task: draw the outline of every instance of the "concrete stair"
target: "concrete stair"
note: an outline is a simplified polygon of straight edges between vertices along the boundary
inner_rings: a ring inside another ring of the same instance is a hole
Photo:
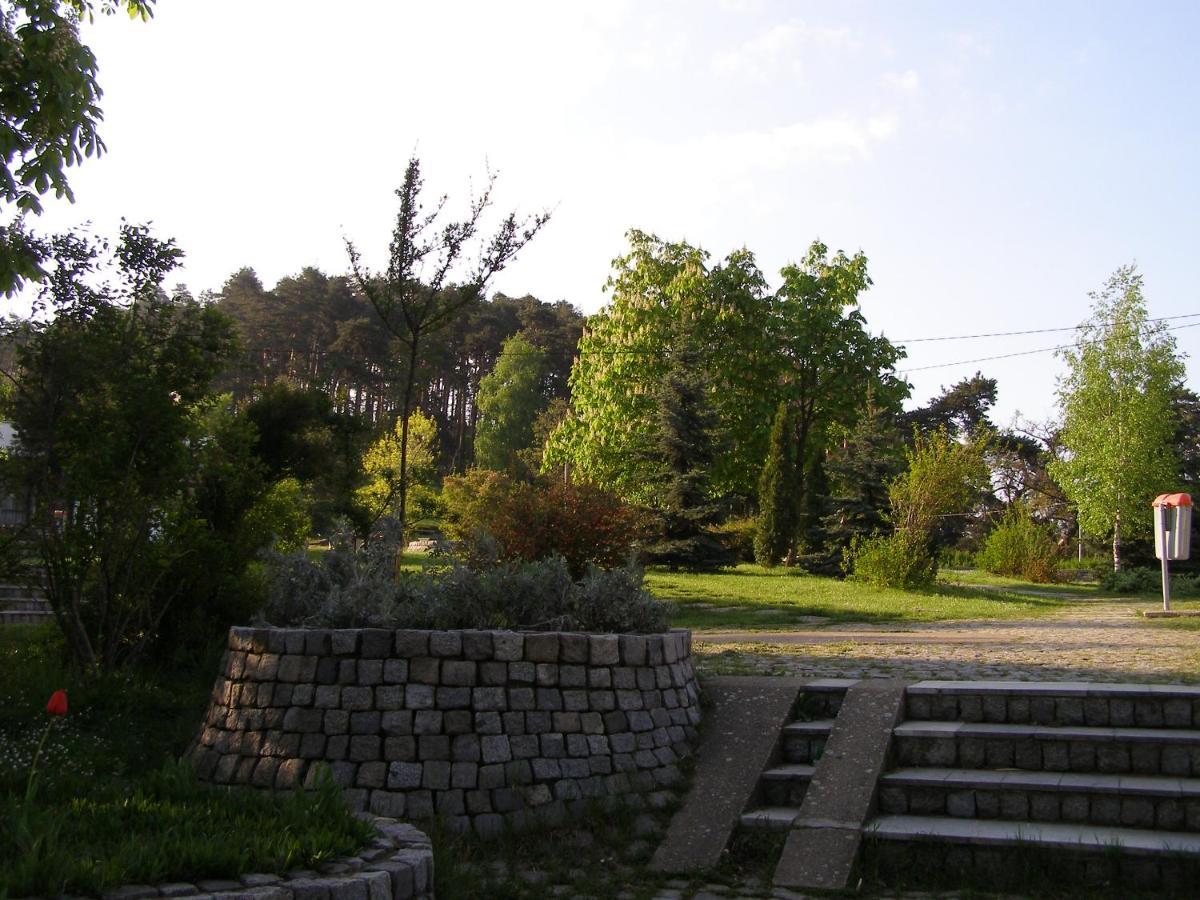
[[[754,795],[741,817],[742,828],[764,830],[786,830],[797,816],[816,763],[820,758],[847,689],[855,682],[849,679],[820,679],[806,683],[793,712],[794,719],[783,728],[773,761],[760,775]]]
[[[895,766],[881,777],[876,797],[879,813],[867,826],[866,866],[888,882],[937,873],[944,884],[1020,888],[1051,881],[1077,888],[1122,882],[1149,891],[1183,891],[1200,873],[1200,687],[1066,683],[924,682],[906,689],[906,719],[894,728],[891,750]]]
[[[53,613],[48,603],[38,590],[19,585],[7,584],[0,584],[0,626],[11,624],[41,624],[53,621]]]

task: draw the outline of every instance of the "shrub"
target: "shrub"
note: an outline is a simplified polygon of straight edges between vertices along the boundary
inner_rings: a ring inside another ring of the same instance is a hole
[[[757,528],[757,521],[754,516],[729,519],[725,522],[713,527],[712,531],[721,538],[727,548],[735,554],[738,562],[755,562],[755,540]]]
[[[1124,568],[1119,571],[1113,571],[1111,567],[1099,574],[1100,585],[1103,590],[1116,593],[1133,594],[1160,593],[1162,586],[1160,569],[1137,567]],[[1179,573],[1170,575],[1172,597],[1192,597],[1200,595],[1200,574]]]
[[[1033,582],[1050,583],[1057,580],[1057,569],[1060,559],[1058,547],[1049,528],[1034,521],[1028,507],[1023,504],[1014,504],[1004,515],[988,536],[976,559],[979,567],[994,574],[1025,578]]]
[[[441,501],[445,512],[445,526],[450,537],[469,546],[478,543],[484,534],[492,536],[499,545],[501,559],[534,561],[558,555],[564,558],[571,572],[579,578],[590,564],[606,568],[622,565],[647,531],[642,515],[611,494],[588,484],[524,483],[498,472],[476,469],[461,476],[446,477]]]
[[[879,588],[916,589],[927,588],[935,582],[938,564],[925,543],[913,539],[904,531],[885,536],[878,535],[861,542],[854,542],[846,553],[848,569],[852,571],[853,579],[864,581]]]
[[[536,562],[506,561],[490,565],[455,565],[446,570],[405,573],[395,578],[391,553],[377,549],[365,556],[337,550],[323,554],[315,561],[302,554],[279,558],[263,617],[271,624],[328,627],[392,627],[434,629],[477,628],[611,632],[661,632],[667,629],[669,607],[643,591],[641,569],[630,567],[605,571],[589,566],[583,577],[575,580],[563,556],[556,556]]]

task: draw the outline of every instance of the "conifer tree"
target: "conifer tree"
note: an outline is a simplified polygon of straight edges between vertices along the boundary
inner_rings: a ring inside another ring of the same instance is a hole
[[[798,498],[800,494],[797,483],[799,471],[796,456],[794,415],[787,403],[780,403],[776,412],[769,441],[768,455],[759,481],[759,513],[754,541],[755,559],[760,565],[771,567],[794,553],[794,542],[799,519]]]
[[[837,444],[827,464],[831,488],[830,511],[824,520],[827,549],[840,555],[857,538],[864,539],[888,529],[889,486],[904,469],[904,460],[899,448],[903,445],[891,415],[886,411],[869,409],[864,412],[856,426]]]
[[[734,556],[708,528],[719,516],[719,506],[709,498],[711,470],[716,455],[713,436],[718,419],[707,397],[707,387],[694,351],[684,350],[674,355],[671,367],[662,382],[657,400],[658,410],[657,455],[663,501],[662,507],[663,533],[659,539],[645,549],[649,562],[692,571],[708,571],[733,564]]]

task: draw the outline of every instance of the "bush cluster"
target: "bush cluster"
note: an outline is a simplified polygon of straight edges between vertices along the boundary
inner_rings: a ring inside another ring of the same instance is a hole
[[[395,573],[391,559],[379,549],[367,555],[332,550],[315,561],[302,554],[278,557],[263,619],[276,626],[417,628],[437,630],[467,628],[564,631],[653,633],[667,631],[669,606],[651,597],[642,587],[642,571],[632,566],[604,571],[590,566],[582,577],[575,579],[562,555],[534,562],[494,561],[479,566],[458,564],[436,571]]]
[[[1109,568],[1099,573],[1100,586],[1103,590],[1116,593],[1129,594],[1160,593],[1162,588],[1161,569],[1133,567],[1115,571]],[[1171,596],[1186,597],[1200,596],[1200,573],[1171,574]]]
[[[977,566],[993,574],[1023,578],[1040,583],[1051,583],[1057,580],[1060,555],[1057,544],[1049,527],[1036,522],[1025,504],[1014,504],[1004,515],[989,535],[976,558]]]
[[[468,553],[488,535],[498,543],[500,557],[507,560],[534,561],[560,555],[575,578],[582,576],[590,565],[608,568],[623,565],[649,529],[641,514],[613,495],[587,484],[527,483],[495,471],[476,469],[444,479],[442,502],[445,514],[445,530],[451,538],[468,546]]]
[[[845,567],[853,571],[852,578],[868,583],[876,587],[912,590],[928,588],[936,581],[937,562],[925,541],[916,539],[907,532],[898,531],[890,535],[878,535],[861,542],[855,540],[845,553]]]

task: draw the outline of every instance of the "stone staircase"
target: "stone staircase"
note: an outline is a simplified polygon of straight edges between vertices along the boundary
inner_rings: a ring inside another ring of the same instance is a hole
[[[868,823],[864,864],[886,882],[912,880],[916,873],[936,873],[945,884],[997,887],[1050,882],[1088,888],[1118,883],[1152,891],[1176,891],[1195,885],[1200,869],[1200,687],[1116,684],[988,682],[925,682],[907,687],[905,718],[894,730],[891,751],[894,767],[881,777],[877,791],[878,815]]]
[[[47,601],[41,594],[40,590],[19,585],[7,584],[0,584],[0,626],[11,624],[41,624],[53,621],[53,614]]]
[[[783,728],[772,764],[762,772],[748,809],[741,817],[741,827],[752,829],[787,830],[798,814],[816,763],[820,758],[847,689],[855,682],[848,679],[821,679],[807,682],[797,701],[792,721]]]
[[[860,871],[885,883],[994,890],[1055,884],[1090,890],[1116,884],[1151,892],[1200,893],[1200,686],[1021,682],[923,682],[906,686],[902,720],[893,728],[885,766],[876,786],[874,809],[865,826]],[[772,762],[762,773],[741,821],[742,829],[787,831],[795,824],[851,681],[831,679],[806,683],[791,722],[783,728]]]

